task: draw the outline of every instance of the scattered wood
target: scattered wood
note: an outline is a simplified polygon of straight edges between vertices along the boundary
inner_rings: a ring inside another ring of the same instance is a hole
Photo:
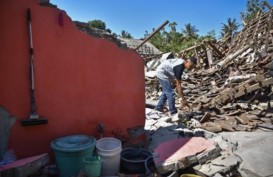
[[[242,31],[233,38],[229,37],[221,41],[204,41],[181,51],[184,55],[188,53],[195,53],[199,61],[200,65],[198,69],[182,76],[182,88],[187,99],[193,110],[191,119],[195,119],[201,123],[203,128],[212,132],[227,131],[251,131],[255,129],[260,125],[267,123],[272,123],[272,116],[269,114],[271,110],[270,106],[272,93],[273,77],[268,73],[272,70],[273,62],[272,63],[273,55],[273,41],[272,30],[273,10],[272,8],[267,12],[263,12],[255,19],[247,23],[244,27]],[[155,77],[146,86],[146,99],[157,100],[161,93],[160,85]],[[183,78],[189,78],[191,82],[183,82]],[[201,112],[201,114],[195,115],[196,112]],[[150,68],[149,69],[154,70],[157,68]],[[178,98],[177,105],[179,105]],[[264,119],[266,115],[268,118]]]

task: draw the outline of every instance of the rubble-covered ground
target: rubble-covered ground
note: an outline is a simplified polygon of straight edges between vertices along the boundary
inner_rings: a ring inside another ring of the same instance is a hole
[[[159,154],[154,159],[156,168],[160,174],[167,175],[183,174],[182,170],[190,170],[194,173],[203,176],[243,176],[248,177],[273,176],[272,142],[273,118],[273,90],[272,86],[273,82],[272,74],[273,68],[273,41],[272,18],[273,12],[272,8],[247,24],[237,36],[228,40],[216,42],[206,41],[200,45],[194,46],[181,52],[193,50],[199,61],[198,68],[191,72],[184,74],[182,80],[182,88],[191,108],[181,108],[178,118],[170,117],[168,112],[164,113],[153,110],[161,93],[161,88],[155,76],[155,68],[168,57],[163,55],[160,59],[155,59],[147,63],[146,74],[146,120],[145,127],[148,137],[149,149]],[[177,107],[180,107],[179,102],[177,97]]]

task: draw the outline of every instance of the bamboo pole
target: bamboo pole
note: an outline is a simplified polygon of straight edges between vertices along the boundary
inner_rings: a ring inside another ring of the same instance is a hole
[[[170,22],[168,20],[166,21],[159,27],[151,34],[138,46],[134,49],[137,50],[144,44],[152,37],[160,30],[166,25]]]

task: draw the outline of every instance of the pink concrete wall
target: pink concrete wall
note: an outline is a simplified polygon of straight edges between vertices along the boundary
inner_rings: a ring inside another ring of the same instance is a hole
[[[144,124],[145,116],[144,76],[143,61],[137,53],[131,50],[124,50],[108,40],[95,38],[77,30],[70,18],[64,12],[64,26],[59,26],[58,19],[61,10],[47,7],[39,6],[39,0],[2,0],[0,8],[0,103],[13,115],[17,117],[17,121],[11,132],[9,147],[14,149],[19,158],[35,155],[46,152],[51,152],[50,142],[57,137],[72,134],[85,134],[97,136],[96,125],[104,122],[108,136],[115,130],[126,132],[126,128]],[[49,123],[45,125],[31,126],[27,127],[19,125],[21,120],[29,117],[30,110],[29,63],[29,50],[26,14],[27,8],[31,8],[34,50],[36,100],[39,115],[48,118]]]

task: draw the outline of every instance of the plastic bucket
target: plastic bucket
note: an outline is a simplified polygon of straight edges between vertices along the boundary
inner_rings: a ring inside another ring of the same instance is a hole
[[[84,165],[84,170],[86,173],[88,177],[99,177],[101,174],[101,158],[98,156],[88,156],[83,159]]]
[[[85,135],[70,135],[72,136],[67,136],[58,138],[51,142],[51,146],[54,151],[55,159],[59,175],[59,177],[66,177],[77,176],[80,171],[84,166],[83,158],[87,156],[93,155],[94,150],[96,142],[96,139]]]
[[[144,174],[149,170],[148,167],[148,163],[147,161],[152,157],[153,157],[152,153],[148,150],[140,148],[126,148],[122,150],[121,155],[121,171],[126,174]]]
[[[98,140],[96,144],[96,151],[98,155],[102,158],[101,175],[102,176],[114,176],[118,174],[119,173],[120,163],[120,154],[122,150],[121,143],[121,141],[115,138],[111,138],[109,137],[107,138],[103,138]]]

